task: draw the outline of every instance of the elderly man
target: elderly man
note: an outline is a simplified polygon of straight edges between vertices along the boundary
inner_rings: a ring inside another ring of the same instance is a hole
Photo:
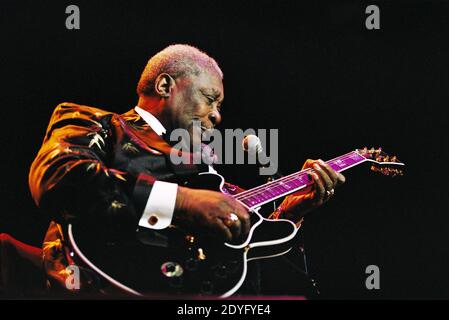
[[[96,233],[114,240],[129,236],[135,231],[136,227],[161,230],[171,225],[202,231],[227,241],[240,238],[249,232],[250,224],[249,213],[241,203],[228,195],[213,191],[184,187],[182,183],[188,176],[202,170],[199,166],[177,165],[171,163],[169,156],[173,145],[168,138],[174,129],[184,129],[188,131],[192,141],[201,138],[202,131],[213,128],[222,121],[220,111],[224,97],[223,74],[215,60],[196,48],[186,45],[173,45],[152,56],[142,74],[137,89],[139,99],[136,107],[121,115],[95,108],[62,102],[54,111],[47,130],[42,147],[32,165],[29,177],[30,188],[36,204],[51,216],[53,221],[50,226],[43,245],[44,263],[51,287],[64,287],[68,274],[65,267],[73,263],[64,226],[71,222],[86,226],[94,226]],[[313,166],[314,187],[306,191],[288,196],[271,217],[275,218],[284,217],[297,222],[310,210],[328,200],[332,195],[336,186],[344,182],[344,177],[321,161],[308,160],[304,167]],[[192,124],[198,120],[201,124],[199,129]],[[229,220],[231,213],[239,219]]]

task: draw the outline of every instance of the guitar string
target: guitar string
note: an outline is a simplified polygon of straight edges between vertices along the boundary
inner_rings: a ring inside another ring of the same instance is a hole
[[[311,167],[302,171],[294,173],[290,175],[274,181],[278,183],[273,183],[267,184],[257,188],[251,189],[249,193],[248,192],[242,195],[242,193],[236,195],[236,199],[241,201],[261,194],[267,191],[269,192],[269,188],[276,187],[282,183],[288,183],[296,180],[297,181],[300,176],[302,176],[310,171],[313,172],[315,171]],[[328,164],[334,161],[341,160],[346,160],[351,158],[351,155],[344,155],[328,161],[327,162]],[[282,191],[281,194],[290,192],[290,190],[286,191],[286,192]],[[296,185],[293,189],[297,187]]]
[[[262,194],[266,192],[271,193],[268,188],[275,188],[283,184],[287,184],[294,181],[298,181],[298,178],[309,172],[314,172],[313,168],[309,168],[302,171],[294,173],[290,175],[274,181],[267,184],[250,190],[244,194],[241,193],[235,196],[235,199],[242,201]],[[338,160],[344,160],[351,159],[351,155],[347,154],[328,161],[326,162],[329,164]],[[287,193],[291,190],[287,190],[286,192],[282,192],[275,196],[278,196],[283,193]],[[300,186],[294,186],[293,189],[294,189]]]
[[[290,182],[295,180],[300,176],[298,175],[303,175],[309,171],[313,171],[312,167],[306,169],[299,172],[296,172],[287,176],[274,181],[269,183],[240,193],[236,195],[236,199],[242,199],[247,197],[245,196],[248,196],[258,194],[258,191],[265,191],[267,187],[272,187],[270,186],[278,184],[281,182]],[[339,160],[346,160],[352,156],[347,154],[346,154],[328,161],[326,162],[329,163]]]
[[[238,200],[242,202],[251,198],[254,197],[256,200],[249,204],[245,203],[245,205],[253,206],[263,202],[268,199],[263,195],[269,193],[269,197],[275,197],[282,196],[291,192],[291,190],[299,187],[302,185],[292,187],[288,184],[294,181],[298,182],[298,179],[305,174],[309,172],[314,172],[313,168],[308,168],[308,169],[282,180],[282,181],[277,180],[277,184],[271,184],[257,190],[252,190],[252,192],[241,195],[238,197],[234,197]],[[280,194],[273,194],[270,189],[280,188],[282,186]],[[261,202],[259,196],[264,197]],[[287,183],[288,188],[282,185]],[[342,158],[339,159],[348,159],[348,157]]]
[[[236,199],[242,201],[258,195],[261,195],[266,192],[270,193],[272,197],[273,195],[269,190],[269,189],[276,186],[276,181],[279,186],[280,182],[285,183],[291,182],[297,180],[300,176],[309,171],[315,172],[311,167],[302,171],[291,174],[290,175],[277,180],[241,193],[235,196]],[[361,155],[355,151],[349,153],[335,158],[325,162],[329,164],[333,162],[340,160],[344,160],[351,159],[357,161],[350,165],[356,165],[362,162],[366,158]],[[279,194],[275,195],[275,197],[284,195],[292,191],[287,189],[289,191],[283,191]],[[354,154],[361,156],[364,159],[355,160],[353,157]],[[258,203],[254,204],[250,204],[253,206],[259,204]],[[297,188],[299,186],[295,186],[293,189]],[[262,203],[267,199],[263,199]],[[256,198],[256,203],[258,200]]]
[[[277,183],[277,182],[286,180],[301,173],[305,173],[305,172],[310,170],[309,168],[298,172],[295,172],[291,174],[281,178],[280,179],[269,182],[262,185],[242,192],[235,196],[244,196],[248,194],[256,191],[262,188],[264,188],[272,185],[273,184]],[[352,151],[348,153],[332,159],[327,161],[327,162],[336,161],[336,160],[345,158],[354,154],[355,152],[356,151]],[[358,153],[355,154],[359,155]]]
[[[308,168],[304,170],[274,181],[268,185],[266,185],[253,189],[252,189],[248,192],[244,194],[239,194],[235,197],[237,200],[241,200],[248,199],[248,198],[256,196],[265,192],[272,188],[278,188],[282,186],[283,184],[287,184],[291,182],[296,180],[296,181],[306,174],[307,174],[314,171],[313,168]],[[346,159],[346,157],[341,157],[340,160]],[[330,160],[328,163],[331,162]]]

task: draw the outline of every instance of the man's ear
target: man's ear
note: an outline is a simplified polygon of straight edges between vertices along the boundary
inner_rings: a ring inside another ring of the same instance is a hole
[[[155,93],[164,98],[168,98],[171,93],[172,89],[175,85],[175,81],[174,80],[170,75],[166,73],[159,74],[155,81],[154,87]]]

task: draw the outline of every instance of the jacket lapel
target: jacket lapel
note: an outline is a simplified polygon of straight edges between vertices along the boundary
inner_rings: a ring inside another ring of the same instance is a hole
[[[135,143],[150,153],[157,155],[164,155],[175,173],[183,175],[186,174],[196,173],[200,171],[197,165],[193,164],[193,157],[191,153],[182,152],[173,148],[147,124],[136,111],[132,109],[126,113],[119,116],[120,124],[124,131],[131,139]],[[170,159],[171,152],[176,152],[183,160],[181,164],[173,164]]]

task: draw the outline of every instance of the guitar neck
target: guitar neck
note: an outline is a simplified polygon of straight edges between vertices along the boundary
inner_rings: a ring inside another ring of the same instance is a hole
[[[250,209],[254,209],[279,198],[295,192],[313,184],[313,181],[310,177],[310,173],[315,171],[311,168],[308,168],[267,183],[258,187],[247,190],[234,196],[238,200],[243,204]],[[368,160],[356,151],[352,151],[331,160],[326,161],[335,171],[340,172],[344,171]]]

